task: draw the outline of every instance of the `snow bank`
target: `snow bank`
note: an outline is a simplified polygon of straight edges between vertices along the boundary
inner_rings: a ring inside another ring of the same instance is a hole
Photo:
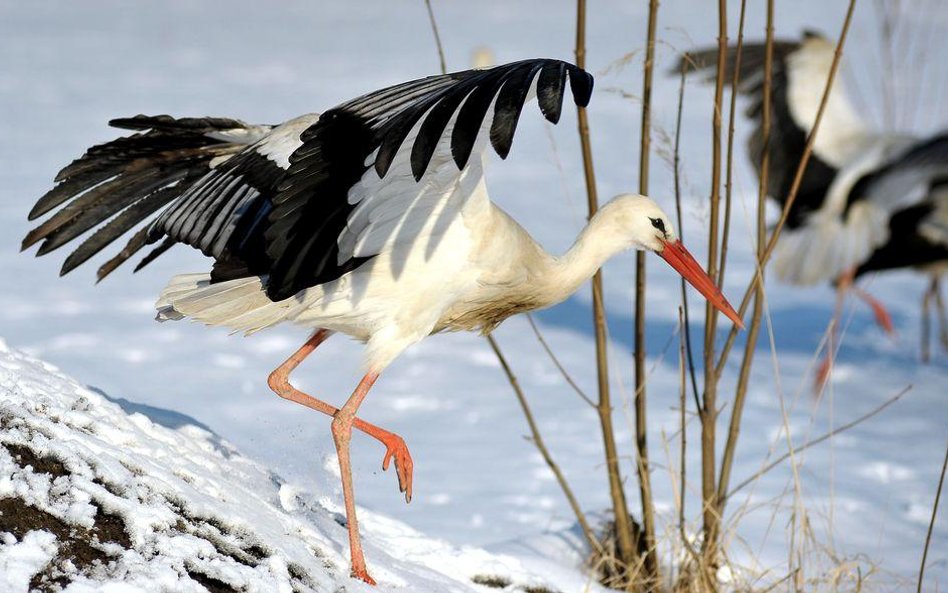
[[[243,455],[208,429],[183,415],[154,409],[141,413],[142,407],[95,392],[39,360],[12,349],[0,342],[0,592],[63,588],[67,591],[340,591],[369,591],[374,589],[349,578],[345,521],[338,500],[288,483]],[[511,591],[597,591],[575,567],[581,556],[567,533],[523,548],[521,557],[493,554],[475,548],[459,548],[427,537],[403,524],[363,509],[360,513],[369,564],[380,590],[443,591],[485,591],[487,582]]]

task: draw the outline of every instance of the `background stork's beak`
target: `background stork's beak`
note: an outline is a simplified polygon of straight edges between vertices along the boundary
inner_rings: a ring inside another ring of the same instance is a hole
[[[683,245],[679,239],[673,242],[665,242],[663,251],[657,253],[668,263],[685,279],[705,297],[708,301],[736,324],[739,328],[743,329],[744,325],[738,314],[733,308],[713,281],[689,252]]]

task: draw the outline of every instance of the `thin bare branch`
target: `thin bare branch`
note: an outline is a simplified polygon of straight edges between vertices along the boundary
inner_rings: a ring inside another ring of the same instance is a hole
[[[681,62],[680,83],[676,119],[676,123],[673,152],[673,172],[676,218],[679,237],[684,241],[684,236],[681,197],[681,175],[680,152],[683,104],[687,70],[691,61],[686,53]],[[687,293],[687,287],[685,279],[680,279],[684,320],[683,329],[689,374],[696,410],[701,408],[699,397],[691,339],[689,307]]]
[[[540,331],[531,314],[527,313],[526,316],[531,327],[537,339],[566,382],[586,403],[595,409],[596,405],[592,400],[579,386],[561,363],[558,358],[552,350]]]
[[[761,326],[765,295],[762,281],[756,284],[754,307],[731,412],[728,435],[722,458],[717,490],[719,513],[723,514],[727,501],[727,491],[739,434],[751,369]],[[773,0],[767,0],[767,13],[761,131],[763,147],[760,168],[757,208],[757,266],[763,267],[761,260],[765,248],[766,238],[765,206],[769,173],[770,149],[773,49],[773,34],[774,4]],[[733,91],[730,116],[734,116],[734,97],[737,93],[739,81],[740,40],[732,85]],[[729,144],[733,134],[733,118],[730,131]]]
[[[858,425],[878,414],[899,400],[911,390],[912,386],[910,384],[898,393],[867,413],[820,436],[788,451],[766,465],[760,470],[737,485],[726,494],[729,499],[736,493],[754,482],[760,477],[785,461],[809,448],[821,443]]]
[[[612,407],[610,395],[607,356],[606,328],[601,271],[597,271],[592,280],[593,313],[596,343],[597,377],[599,396],[597,411],[600,419],[615,525],[620,564],[624,567],[633,567],[637,548],[633,538],[632,523],[625,496],[612,420]],[[598,209],[598,200],[589,134],[588,116],[584,107],[577,107],[578,127],[582,151],[589,217],[593,216]],[[586,0],[577,0],[577,21],[575,55],[577,67],[585,69],[586,39]]]
[[[717,278],[717,285],[722,286],[724,282],[731,223],[733,184],[733,150],[736,110],[736,101],[738,93],[739,74],[743,51],[743,38],[746,8],[746,0],[741,0],[735,57],[734,71],[732,75],[727,142],[725,186],[725,206],[718,277]]]
[[[431,4],[431,0],[425,0],[426,7],[428,14],[436,45],[439,57],[441,73],[443,74],[447,73],[446,62],[442,44],[440,37],[439,32]]]
[[[636,255],[635,324],[635,353],[634,358],[635,380],[635,396],[637,465],[642,513],[642,519],[646,550],[644,566],[646,574],[646,591],[653,591],[660,587],[661,577],[655,534],[655,516],[652,495],[647,438],[646,355],[645,332],[645,309],[646,261],[644,252],[638,251]],[[643,69],[643,79],[639,175],[639,194],[648,195],[651,130],[651,100],[657,18],[659,0],[650,0],[645,59]]]
[[[486,338],[497,358],[521,406],[531,432],[533,442],[552,471],[569,504],[575,515],[591,550],[601,551],[601,547],[593,531],[581,509],[575,496],[558,465],[554,461],[542,438],[519,382],[508,363],[497,342],[492,335],[488,334]],[[435,18],[431,8],[430,0],[426,0],[426,4],[439,55],[442,73],[446,73],[446,67],[443,50]],[[578,389],[560,365],[535,326],[531,317],[530,322],[544,347],[570,383],[574,388]],[[580,395],[592,405],[592,401],[579,391]]]
[[[519,382],[508,363],[493,335],[488,334],[486,338],[499,361],[518,399],[531,432],[531,439],[534,444],[553,473],[570,506],[574,513],[591,550],[600,550],[600,546],[593,531],[580,507],[574,494],[558,465],[552,457],[544,442],[533,415]]]
[[[948,468],[948,447],[946,447],[945,459],[942,466],[938,485],[932,511],[932,515],[929,523],[922,557],[921,561],[917,586],[917,592],[921,593],[925,567],[933,531],[946,473],[946,468]]]
[[[717,565],[720,527],[720,517],[717,512],[716,493],[716,429],[717,411],[716,407],[717,377],[714,372],[717,309],[708,301],[705,308],[704,360],[705,378],[702,405],[699,409],[701,424],[701,446],[703,538],[702,547],[704,570],[714,571]],[[718,258],[718,243],[721,171],[721,138],[723,93],[727,52],[727,0],[718,0],[718,55],[712,124],[712,170],[708,240],[708,275],[712,278],[717,278]],[[708,581],[714,583],[708,573]]]

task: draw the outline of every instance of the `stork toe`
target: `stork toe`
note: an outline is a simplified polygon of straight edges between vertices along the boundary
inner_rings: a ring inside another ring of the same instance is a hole
[[[380,439],[386,447],[386,453],[382,465],[383,471],[387,471],[392,460],[394,459],[396,471],[399,483],[399,491],[405,493],[406,503],[410,503],[412,495],[413,461],[408,448],[404,440],[399,436],[394,434],[390,434]]]

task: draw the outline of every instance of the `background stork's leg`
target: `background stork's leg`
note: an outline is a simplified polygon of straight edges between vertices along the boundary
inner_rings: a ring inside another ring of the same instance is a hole
[[[936,290],[936,280],[933,276],[930,286],[924,291],[922,302],[921,337],[921,359],[924,364],[930,362],[930,347],[931,319],[930,312],[931,302]]]
[[[932,283],[934,294],[936,311],[939,327],[939,335],[942,347],[948,353],[948,314],[946,314],[945,303],[942,295],[941,286],[941,274],[933,274],[932,279]]]
[[[877,324],[890,336],[895,336],[895,330],[891,316],[883,303],[864,290],[857,287],[853,287],[853,291],[865,302],[869,305],[873,312]]]
[[[358,527],[354,499],[354,492],[351,471],[350,449],[351,433],[354,419],[358,409],[371,387],[378,378],[378,373],[372,372],[365,375],[351,396],[339,411],[334,416],[331,425],[333,438],[336,446],[342,481],[350,545],[352,576],[360,579],[370,584],[376,584],[367,571],[358,531]]]
[[[268,384],[274,392],[284,398],[330,416],[335,416],[339,410],[330,404],[298,390],[289,383],[289,375],[298,365],[322,343],[332,335],[332,331],[320,329],[298,350],[269,375]],[[394,458],[400,492],[405,492],[406,502],[410,502],[412,493],[413,462],[407,446],[401,437],[358,418],[354,418],[353,426],[379,441],[387,448],[382,467],[383,471],[388,469],[390,463]]]
[[[846,296],[852,285],[853,273],[840,275],[836,283],[836,299],[833,313],[830,322],[824,357],[816,372],[814,390],[818,393],[829,378],[832,368],[832,363],[838,350],[837,337],[839,324],[841,319],[843,305]]]

